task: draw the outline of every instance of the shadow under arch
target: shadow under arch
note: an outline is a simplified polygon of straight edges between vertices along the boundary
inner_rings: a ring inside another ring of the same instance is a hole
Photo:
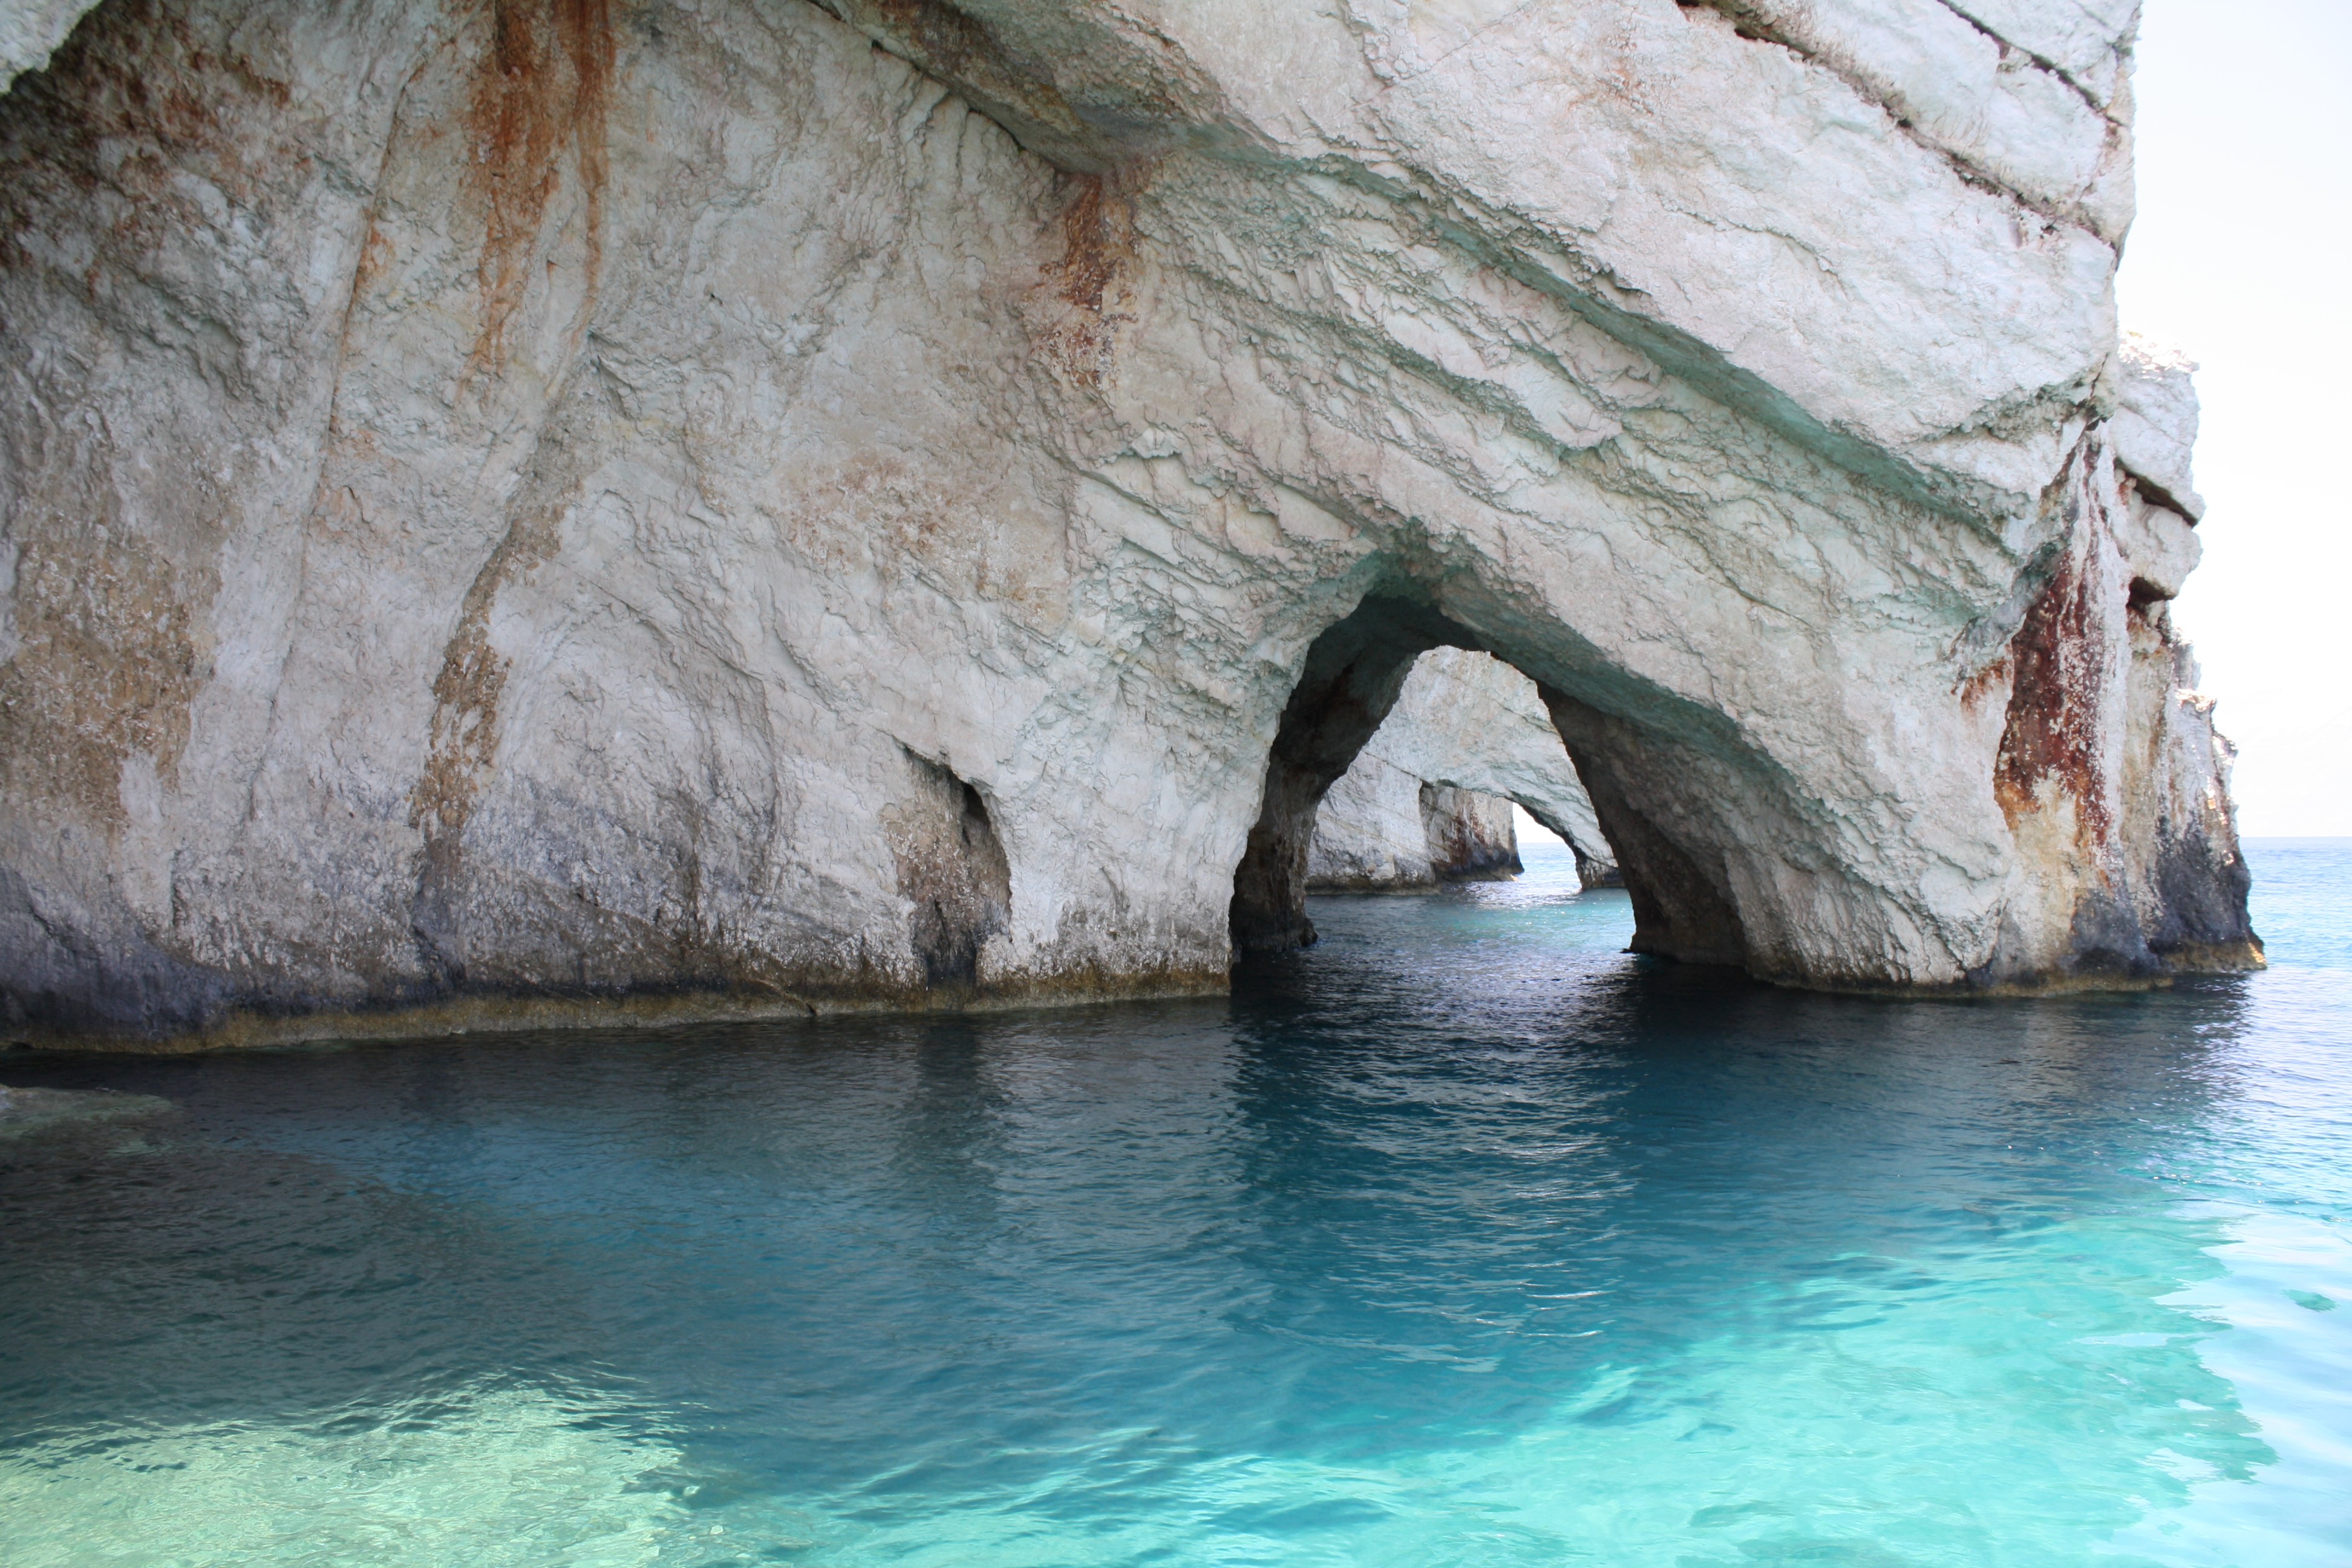
[[[1503,647],[1447,615],[1415,583],[1391,582],[1376,587],[1311,643],[1269,752],[1260,812],[1235,871],[1228,920],[1235,958],[1313,945],[1318,934],[1305,910],[1308,857],[1319,805],[1387,717],[1417,658],[1441,646],[1489,653],[1534,678],[1617,861],[1637,922],[1630,950],[1693,963],[1745,965],[1749,959],[1748,940],[1720,855],[1708,855],[1636,803],[1641,793],[1630,773],[1654,771],[1655,758],[1636,771],[1627,764],[1654,748],[1643,728],[1560,689]]]

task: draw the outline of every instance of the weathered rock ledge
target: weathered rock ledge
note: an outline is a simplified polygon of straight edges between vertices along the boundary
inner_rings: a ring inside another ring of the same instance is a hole
[[[1298,941],[1314,815],[1431,648],[1489,652],[1536,682],[1632,893],[1642,949],[1799,985],[1946,993],[2126,984],[2259,963],[2211,716],[2168,608],[2196,553],[2186,374],[2118,342],[2110,282],[2129,210],[2129,0],[2067,6],[1560,1],[1433,8],[1382,0],[878,0],[110,1],[95,8],[0,0],[0,56],[22,67],[0,115],[0,1034],[133,1046],[537,1021],[1160,994],[1220,987],[1237,951]]]

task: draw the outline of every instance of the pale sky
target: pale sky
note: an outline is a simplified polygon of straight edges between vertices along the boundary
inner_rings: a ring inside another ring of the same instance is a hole
[[[2173,609],[2177,624],[2195,643],[2220,728],[2241,750],[2233,789],[2247,836],[2352,835],[2352,0],[2147,0],[2137,63],[2138,211],[2119,279],[2124,326],[2180,345],[2198,362],[2202,416],[2195,474],[2210,510],[2199,529],[2205,555]]]

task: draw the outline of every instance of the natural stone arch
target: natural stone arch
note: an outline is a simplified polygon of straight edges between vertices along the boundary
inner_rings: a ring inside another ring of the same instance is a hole
[[[1656,900],[1643,942],[1799,984],[1933,989],[2123,983],[2255,962],[2215,736],[2168,608],[2195,550],[2181,386],[2156,396],[2116,342],[2110,287],[2126,184],[2126,37],[1938,32],[1929,76],[1832,4],[1759,37],[1706,6],[1539,0],[1465,30],[1444,8],[1168,7],[1148,26],[1097,0],[634,7],[167,0],[102,5],[0,101],[0,373],[7,584],[0,609],[0,1019],[24,1034],[149,1044],[669,1016],[1212,991],[1230,970],[1234,868],[1267,804],[1267,757],[1317,641],[1370,598],[1405,597],[1542,682],[1611,835]]]
[[[1236,952],[1279,951],[1313,943],[1317,935],[1306,911],[1308,857],[1318,811],[1328,790],[1347,770],[1383,721],[1417,658],[1437,647],[1477,647],[1475,637],[1424,601],[1392,590],[1369,595],[1311,644],[1268,755],[1260,810],[1234,875],[1230,927]]]
[[[1235,874],[1231,921],[1236,953],[1280,951],[1313,943],[1317,934],[1306,911],[1307,856],[1319,804],[1383,722],[1415,661],[1436,647],[1496,652],[1508,663],[1517,662],[1439,608],[1409,580],[1391,578],[1368,595],[1311,644],[1269,753],[1260,812]],[[1759,805],[1750,792],[1719,788],[1711,797],[1664,783],[1667,773],[1694,771],[1694,746],[1634,720],[1611,716],[1551,686],[1538,686],[1599,815],[1635,911],[1633,950],[1692,962],[1759,968],[1723,866],[1721,842],[1739,830],[1729,819]],[[1731,774],[1718,763],[1695,770],[1721,783]],[[1664,799],[1666,814],[1639,797]],[[1596,684],[1622,686],[1604,674]]]
[[[1570,849],[1585,889],[1619,886],[1622,880],[1570,756],[1533,681],[1486,654],[1441,648],[1418,658],[1387,720],[1323,800],[1308,870],[1314,886],[1334,891],[1424,884],[1462,856],[1440,847],[1440,838],[1467,837],[1468,870],[1515,858],[1517,837],[1509,811],[1515,805]]]

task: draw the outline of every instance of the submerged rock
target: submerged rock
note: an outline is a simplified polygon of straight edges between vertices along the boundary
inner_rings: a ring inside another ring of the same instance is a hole
[[[0,1141],[64,1126],[110,1121],[158,1114],[172,1109],[172,1102],[157,1097],[108,1090],[75,1090],[0,1086]]]
[[[1472,12],[1281,0],[1134,10],[1087,0],[661,4],[108,0],[0,101],[0,1007],[26,1038],[194,1043],[616,1016],[1215,989],[1237,948],[1298,942],[1313,814],[1430,647],[1486,649],[1537,681],[1621,861],[1646,949],[1802,985],[1927,990],[2112,984],[2256,963],[2217,739],[2165,603],[2195,552],[2177,389],[2142,396],[2117,341],[2110,281],[2128,210],[2129,5],[1984,13],[1564,0]],[[0,0],[0,41],[30,63],[69,11]]]

